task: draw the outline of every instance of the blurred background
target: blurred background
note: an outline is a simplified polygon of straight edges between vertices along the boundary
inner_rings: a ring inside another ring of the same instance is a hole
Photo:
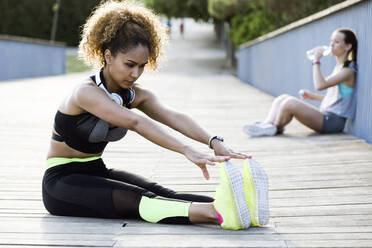
[[[187,0],[137,0],[161,16],[162,22],[168,27],[170,39],[165,55],[171,57],[166,66],[167,70],[181,73],[183,69],[194,75],[201,70],[208,70],[215,75],[226,72],[270,95],[277,96],[284,93],[296,96],[299,89],[313,89],[311,65],[306,57],[306,51],[318,45],[326,45],[333,30],[342,27],[348,27],[355,31],[359,40],[358,45],[358,63],[359,69],[356,88],[358,96],[357,112],[355,120],[348,125],[347,132],[372,142],[372,117],[371,98],[372,86],[369,82],[371,77],[372,53],[370,26],[372,22],[372,0]],[[11,80],[69,74],[91,70],[76,55],[83,24],[94,8],[102,0],[0,0],[0,82],[7,82]],[[334,59],[330,55],[322,59],[322,71],[328,75],[334,66]],[[209,49],[203,56],[198,49],[198,45]],[[198,42],[207,37],[207,41]],[[209,31],[210,36],[204,36]],[[181,59],[180,53],[185,54]]]
[[[308,1],[298,0],[161,0],[140,0],[143,4],[152,9],[161,16],[171,32],[183,33],[186,26],[183,20],[188,17],[197,22],[205,22],[215,26],[216,42],[224,42],[221,48],[226,50],[226,65],[233,68],[236,66],[235,48],[244,43],[307,16],[341,2],[341,0],[314,0]],[[20,50],[18,46],[10,50],[1,46],[2,42],[15,42],[33,43],[50,47],[54,44],[57,48],[55,54],[51,51],[44,56],[56,58],[60,56],[65,56],[64,63],[49,61],[48,65],[41,66],[40,73],[37,68],[30,68],[29,76],[43,76],[43,72],[49,75],[84,71],[90,69],[77,59],[76,50],[80,37],[81,27],[93,9],[101,0],[0,0],[0,52],[14,58]],[[26,72],[17,71],[5,78],[0,78],[0,80],[27,77]],[[20,65],[21,61],[15,61],[10,67],[8,58],[0,66],[4,69],[12,70],[14,66]],[[36,48],[41,49],[38,45],[28,48],[24,43],[21,49],[30,53]],[[36,62],[43,52],[38,51],[38,55],[32,56]],[[49,74],[44,67],[54,65]],[[43,62],[43,57],[38,60]]]

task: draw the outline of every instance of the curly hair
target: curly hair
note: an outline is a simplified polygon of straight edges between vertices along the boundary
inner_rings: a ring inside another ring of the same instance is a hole
[[[162,55],[162,46],[166,39],[166,34],[164,26],[156,15],[150,10],[132,1],[119,1],[108,0],[100,3],[88,18],[84,25],[81,40],[79,46],[79,57],[83,59],[87,65],[99,68],[105,65],[104,51],[108,48],[114,56],[119,52],[125,53],[131,49],[139,45],[147,46],[149,50],[149,57],[148,66],[153,70],[157,69],[159,57]]]

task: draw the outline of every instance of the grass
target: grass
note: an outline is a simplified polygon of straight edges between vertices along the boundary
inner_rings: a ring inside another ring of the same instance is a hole
[[[77,55],[73,54],[69,54],[71,55],[66,55],[66,73],[69,74],[67,73],[81,72],[91,70],[91,68],[85,65],[83,61],[79,60]]]

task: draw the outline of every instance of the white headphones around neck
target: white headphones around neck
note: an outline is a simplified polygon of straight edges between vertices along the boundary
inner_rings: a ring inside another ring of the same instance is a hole
[[[123,105],[123,100],[121,96],[119,94],[115,93],[111,93],[106,89],[104,85],[101,81],[100,75],[100,71],[98,71],[95,76],[95,83],[96,83],[98,87],[102,88],[107,95],[115,102],[121,106]]]

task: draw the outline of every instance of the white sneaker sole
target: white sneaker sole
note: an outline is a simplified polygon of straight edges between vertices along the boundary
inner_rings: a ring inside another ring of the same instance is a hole
[[[263,128],[257,125],[252,124],[248,124],[243,127],[243,132],[253,137],[266,136],[274,136],[277,132],[277,128],[274,126],[267,128]]]
[[[269,213],[269,208],[268,187],[269,189],[268,179],[267,175],[263,168],[259,165],[259,163],[252,159],[248,159],[249,163],[249,167],[256,190],[257,207],[258,213],[258,221],[260,225],[265,225],[268,223],[270,214]]]
[[[250,213],[248,207],[246,203],[246,199],[244,193],[244,181],[242,176],[240,172],[231,162],[227,161],[222,165],[225,167],[234,196],[235,201],[238,211],[240,219],[244,229],[248,229],[249,228],[251,224],[251,220]]]

